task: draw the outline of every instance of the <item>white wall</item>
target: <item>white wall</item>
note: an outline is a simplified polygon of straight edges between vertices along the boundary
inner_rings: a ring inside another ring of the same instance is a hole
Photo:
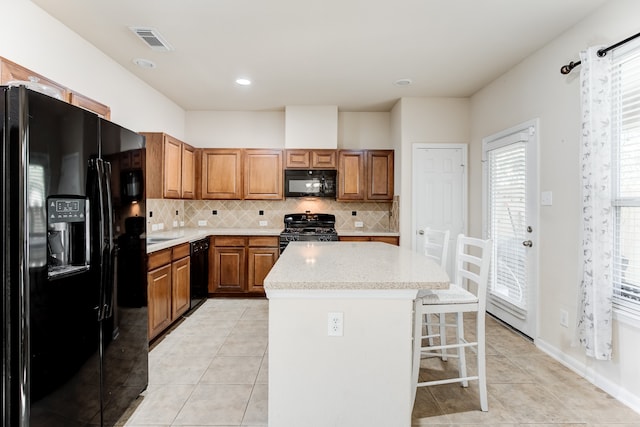
[[[186,116],[186,131],[185,142],[197,147],[238,148],[284,148],[285,122],[285,111],[271,112],[229,111],[187,111]]]
[[[390,130],[390,112],[340,112],[338,115],[338,147],[348,149],[393,149],[394,147],[391,137]]]
[[[256,112],[250,111],[187,111],[186,116],[186,132],[185,141],[197,147],[205,147],[272,148],[285,148],[285,111]],[[387,149],[394,148],[390,138],[390,112],[338,112],[338,148],[353,149]]]
[[[135,131],[165,131],[179,138],[184,137],[184,110],[126,70],[52,17],[27,0],[2,0],[3,23],[0,27],[0,55],[56,82],[106,105],[111,108],[111,120]]]
[[[396,144],[396,166],[395,179],[399,184],[399,191],[396,185],[396,192],[400,197],[400,224],[401,246],[410,247],[412,240],[411,220],[412,210],[412,144],[417,143],[467,143],[470,139],[470,110],[468,98],[402,98],[392,110],[393,123],[393,138]],[[473,164],[470,170],[474,169]]]
[[[610,362],[596,362],[585,357],[583,349],[573,345],[577,310],[579,271],[578,267],[580,202],[579,195],[579,140],[580,134],[579,67],[568,76],[560,75],[559,68],[571,60],[577,60],[579,51],[593,44],[608,45],[619,41],[639,31],[640,2],[633,0],[612,0],[573,28],[471,97],[471,136],[470,159],[473,166],[470,172],[470,233],[476,236],[481,234],[481,178],[480,159],[482,138],[530,119],[540,118],[539,175],[539,190],[553,192],[553,206],[540,206],[539,257],[539,304],[537,344],[576,369],[615,396],[640,410],[640,371],[637,357],[640,353],[640,330],[617,322],[614,329],[614,360]],[[560,328],[559,317],[561,308],[570,312],[570,328]]]

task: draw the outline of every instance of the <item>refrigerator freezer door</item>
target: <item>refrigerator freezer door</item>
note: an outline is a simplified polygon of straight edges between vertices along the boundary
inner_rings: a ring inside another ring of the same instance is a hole
[[[90,424],[99,419],[100,396],[97,375],[99,368],[99,324],[97,314],[99,278],[93,266],[79,273],[53,279],[48,278],[48,265],[46,201],[51,195],[63,195],[82,198],[86,197],[86,175],[88,159],[98,155],[98,118],[93,114],[42,94],[29,91],[22,87],[13,87],[6,91],[7,99],[3,125],[6,174],[2,183],[8,185],[3,199],[7,225],[3,230],[8,254],[4,280],[13,313],[9,316],[7,328],[11,337],[4,361],[9,363],[11,374],[8,386],[10,390],[2,405],[9,405],[9,425],[35,425],[61,426]]]

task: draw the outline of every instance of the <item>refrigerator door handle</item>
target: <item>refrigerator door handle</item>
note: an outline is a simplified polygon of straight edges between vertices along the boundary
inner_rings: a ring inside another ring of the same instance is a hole
[[[117,250],[114,239],[113,224],[113,207],[111,187],[111,163],[103,160],[104,168],[105,195],[106,201],[106,213],[105,218],[108,224],[106,224],[106,242],[108,246],[107,251],[108,265],[105,269],[104,296],[104,317],[107,318],[113,315],[114,296],[115,284],[115,266]]]
[[[99,226],[99,260],[100,272],[99,295],[97,311],[98,321],[105,319],[106,305],[106,297],[105,293],[106,277],[108,267],[107,263],[110,263],[109,254],[109,244],[107,236],[105,220],[105,184],[104,163],[102,159],[98,158],[90,160],[94,166],[96,172],[98,191],[98,206],[99,216],[98,220]]]

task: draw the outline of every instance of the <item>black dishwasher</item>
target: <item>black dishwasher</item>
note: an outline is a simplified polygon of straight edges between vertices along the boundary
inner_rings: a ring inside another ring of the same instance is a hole
[[[190,309],[193,309],[206,300],[208,293],[208,258],[209,242],[208,237],[200,240],[191,242],[190,261],[190,279],[191,283],[190,290],[191,296]]]

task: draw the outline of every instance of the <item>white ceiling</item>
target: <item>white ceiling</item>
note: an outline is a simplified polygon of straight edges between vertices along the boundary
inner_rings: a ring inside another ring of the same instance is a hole
[[[31,0],[137,76],[187,110],[281,110],[287,105],[337,105],[341,111],[388,111],[400,97],[467,97],[558,36],[607,0],[38,0]],[[154,27],[175,49],[169,52],[154,52],[129,30],[130,26]],[[145,58],[157,63],[156,69],[142,69],[133,63],[133,58]],[[251,78],[253,85],[242,88],[234,82],[239,75]],[[392,83],[401,78],[412,78],[412,86],[398,87]],[[576,59],[577,52],[567,52],[567,61]],[[559,69],[562,63],[548,65]]]

